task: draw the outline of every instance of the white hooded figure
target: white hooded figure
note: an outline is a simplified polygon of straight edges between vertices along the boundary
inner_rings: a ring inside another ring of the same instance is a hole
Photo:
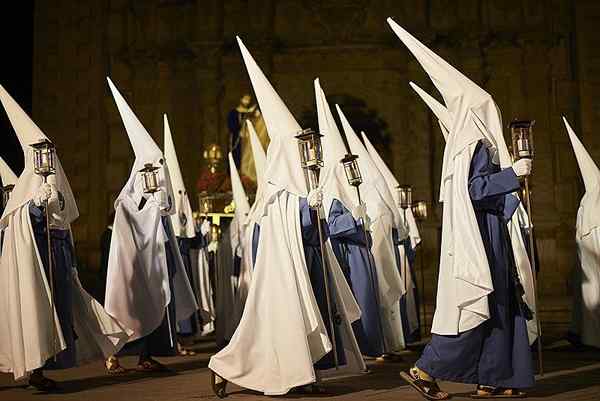
[[[248,213],[247,219],[244,224],[245,238],[246,248],[252,251],[244,253],[244,257],[248,260],[244,262],[253,267],[255,263],[260,233],[260,220],[264,211],[265,195],[264,197],[265,189],[268,184],[265,180],[266,159],[266,155],[263,147],[251,121],[246,119],[255,168],[257,181],[257,187],[254,201]]]
[[[523,234],[529,227],[529,218],[525,209],[521,202],[518,208],[508,224],[511,240],[512,250],[519,276],[525,290],[525,298],[530,309],[534,312],[533,319],[527,321],[529,341],[531,345],[534,343],[538,336],[537,320],[533,279],[533,273],[532,268],[525,244],[526,239]],[[452,118],[445,106],[440,103],[434,98],[413,82],[409,82],[411,86],[435,115],[445,140],[447,140],[449,129],[452,125]]]
[[[418,338],[420,329],[418,303],[415,279],[414,264],[416,248],[420,243],[421,239],[417,224],[411,206],[405,210],[399,209],[405,231],[408,231],[408,237],[397,247],[400,253],[401,265],[400,269],[406,293],[405,297],[401,301],[401,310],[404,326],[406,338],[414,340]],[[396,205],[400,205],[400,201],[398,191],[399,183],[389,168],[381,157],[364,132],[361,135],[366,148],[375,165],[383,176],[388,186]]]
[[[150,370],[158,366],[150,355],[172,355],[175,351],[176,342],[175,323],[187,319],[198,309],[177,244],[170,217],[176,210],[170,175],[163,154],[109,78],[108,83],[135,154],[135,160],[128,180],[115,201],[115,213],[108,264],[105,304],[106,310],[127,328],[133,330],[132,340],[138,340],[141,367]],[[148,193],[144,183],[145,177],[141,171],[144,167],[153,169],[158,187],[156,192]]]
[[[440,189],[440,200],[443,204],[442,239],[436,308],[432,328],[432,339],[413,368],[402,376],[422,393],[435,393],[435,397],[448,397],[433,383],[424,383],[416,379],[428,381],[439,379],[478,384],[477,395],[492,395],[498,392],[522,395],[520,389],[534,386],[534,380],[527,324],[532,314],[531,302],[523,288],[526,284],[519,273],[512,250],[512,236],[509,225],[521,201],[512,194],[520,189],[518,177],[531,174],[531,160],[522,159],[513,164],[504,139],[500,111],[490,95],[429,49],[392,20],[388,19],[389,25],[423,67],[442,96],[451,119],[443,159]]]
[[[581,343],[585,345],[600,348],[600,170],[572,129],[565,117],[562,117],[569,136],[585,186],[585,193],[581,200],[577,215],[576,230],[576,238],[579,267],[576,292],[572,326],[571,330],[578,336]]]
[[[207,320],[211,318],[206,305],[202,305],[197,282],[197,275],[193,269],[200,267],[193,263],[198,261],[197,259],[193,261],[192,250],[196,245],[197,241],[195,224],[193,218],[191,204],[184,183],[168,119],[166,114],[163,115],[164,137],[164,154],[170,177],[172,186],[174,199],[173,203],[175,209],[173,214],[170,214],[171,223],[186,273],[196,300],[199,306],[202,317]],[[199,332],[200,328],[198,319],[196,314],[192,314],[189,318],[177,322],[177,329],[179,334],[187,337],[194,336]]]
[[[264,199],[260,221],[260,236],[252,278],[242,318],[228,346],[211,358],[209,368],[219,377],[213,377],[213,388],[218,396],[224,396],[227,381],[269,395],[284,395],[293,388],[314,383],[317,379],[314,365],[331,351],[332,345],[313,289],[304,247],[300,203],[308,194],[295,136],[300,131],[300,127],[239,38],[238,42],[271,139],[267,152]],[[350,323],[359,318],[360,313],[330,247],[326,246],[325,256],[331,267],[331,282],[341,331],[352,336]],[[347,361],[353,356],[346,356]]]
[[[67,368],[86,361],[103,358],[116,352],[127,342],[130,333],[104,311],[103,307],[83,289],[78,278],[70,225],[78,216],[78,210],[67,178],[57,155],[54,156],[55,174],[48,177],[48,184],[34,170],[33,149],[31,145],[49,140],[4,89],[0,85],[0,99],[22,147],[25,163],[24,170],[16,182],[0,220],[0,229],[4,231],[3,252],[0,261],[0,312],[2,319],[0,326],[0,371],[13,374],[15,380],[31,375],[29,383],[41,390],[52,390],[55,386],[54,381],[44,378],[41,372],[43,368]],[[52,271],[48,264],[48,242],[46,220],[46,204],[48,209]]]
[[[365,184],[371,188],[369,197],[366,201],[367,214],[371,220],[372,246],[372,252],[376,263],[380,297],[381,314],[386,354],[404,349],[406,345],[399,300],[407,293],[399,269],[402,258],[399,253],[398,246],[402,240],[408,237],[408,231],[402,222],[398,208],[394,202],[393,197],[383,177],[339,106],[336,106],[351,152],[359,157],[358,161]]]
[[[13,189],[16,183],[18,178],[13,171],[4,160],[0,156],[0,178],[2,185],[0,188],[0,194],[2,197],[2,202],[0,206],[0,212],[4,210],[5,204],[8,200]],[[0,231],[0,256],[2,253],[1,247],[2,245],[2,231]]]

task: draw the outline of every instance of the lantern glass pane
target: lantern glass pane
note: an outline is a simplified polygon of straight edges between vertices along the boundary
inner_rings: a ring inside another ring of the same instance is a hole
[[[344,165],[344,170],[349,184],[353,186],[358,186],[363,182],[360,170],[358,164],[356,160],[353,160],[348,162],[343,163]]]

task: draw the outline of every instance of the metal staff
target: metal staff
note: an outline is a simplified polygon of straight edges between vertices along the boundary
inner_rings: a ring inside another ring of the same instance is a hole
[[[530,261],[532,272],[536,310],[536,319],[538,335],[537,343],[539,371],[541,376],[544,376],[542,346],[542,335],[541,331],[540,306],[538,302],[537,270],[534,252],[535,243],[534,236],[531,206],[531,200],[529,184],[529,176],[524,176],[524,193],[526,200],[527,211],[530,229],[529,235]],[[524,120],[520,121],[515,120],[508,125],[511,131],[513,155],[515,161],[524,158],[533,159],[534,154],[533,139],[533,128],[535,121]]]
[[[423,335],[425,335],[425,331],[427,324],[427,320],[425,298],[425,290],[424,267],[424,262],[423,264],[424,257],[423,252],[421,252],[420,261],[420,277],[421,287],[420,295],[422,308],[423,318],[423,322],[422,326],[423,330]],[[422,221],[427,220],[427,203],[424,201],[417,201],[412,207],[413,213],[419,227],[419,231],[422,232]]]
[[[407,209],[411,207],[412,203],[412,187],[409,185],[400,185],[397,187],[399,198],[399,206],[403,211],[403,216],[404,222],[407,226]],[[408,253],[406,249],[404,249],[404,263],[402,267],[402,274],[405,287],[407,294],[409,290],[407,287],[408,281],[408,263],[409,265],[408,257]],[[407,240],[410,242],[410,235]]]
[[[48,183],[48,176],[56,174],[55,159],[55,145],[46,138],[38,143],[32,144],[34,160],[34,173],[42,177],[44,185]],[[51,317],[53,324],[53,347],[54,361],[57,358],[56,351],[58,347],[58,340],[56,330],[54,326],[55,293],[54,282],[54,270],[52,257],[51,240],[49,212],[49,203],[46,199],[43,206],[45,211],[46,231],[47,241],[48,273],[50,285],[50,305]]]
[[[141,173],[144,193],[148,194],[152,196],[161,190],[161,186],[159,182],[158,173],[159,168],[150,163],[146,163],[143,169],[139,170],[140,175]],[[169,328],[169,332],[170,346],[173,347],[174,346],[170,315],[168,306],[167,305],[166,313],[167,319],[167,323]],[[169,220],[169,226],[171,223],[170,218]],[[173,232],[172,226],[170,231]]]
[[[298,140],[298,145],[301,163],[309,191],[318,187],[320,170],[323,166],[321,139],[322,135],[313,131],[312,129],[306,129],[298,132],[295,138]],[[322,231],[321,222],[322,218],[321,207],[316,209],[318,221],[317,225],[320,244],[321,262],[322,260],[326,300],[331,334],[335,368],[339,370],[339,362],[337,352],[336,336],[334,323],[332,306],[329,288],[328,266],[324,252],[325,242]]]

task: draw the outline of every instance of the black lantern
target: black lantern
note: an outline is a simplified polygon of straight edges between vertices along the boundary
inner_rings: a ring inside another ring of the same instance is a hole
[[[34,153],[34,170],[35,174],[45,177],[55,174],[56,170],[55,163],[55,148],[54,144],[47,139],[44,139],[39,142],[31,145],[33,149]]]
[[[319,169],[323,167],[323,162],[321,138],[323,136],[309,128],[298,132],[295,137],[298,141],[298,146],[301,162],[301,167],[305,169]]]
[[[413,214],[416,220],[421,221],[423,221],[427,219],[428,215],[427,203],[424,201],[417,201],[412,207]]]
[[[142,175],[143,189],[145,193],[157,193],[160,189],[158,174],[159,167],[157,167],[150,163],[144,164],[144,168],[139,171]]]
[[[361,185],[363,181],[361,174],[360,169],[358,162],[358,155],[348,154],[340,161],[343,165],[345,173],[348,183],[352,186],[357,187]]]
[[[533,131],[533,127],[535,123],[535,120],[516,120],[511,122],[509,126],[511,133],[513,157],[517,160],[524,158],[533,159],[534,154]]]
[[[7,185],[1,188],[2,194],[2,207],[5,208],[9,200],[10,196],[10,194],[14,188],[14,185]]]
[[[399,204],[400,208],[405,210],[411,207],[412,203],[412,187],[409,185],[399,185],[397,188],[399,199]]]

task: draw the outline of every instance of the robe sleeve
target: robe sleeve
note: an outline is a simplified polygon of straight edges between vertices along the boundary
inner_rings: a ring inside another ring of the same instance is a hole
[[[472,158],[469,177],[469,193],[475,210],[483,210],[494,211],[502,214],[507,219],[511,217],[518,205],[518,199],[511,194],[519,189],[520,185],[517,176],[512,168],[508,168],[495,172],[490,171],[492,165],[488,150],[482,142],[479,142]]]
[[[343,238],[354,241],[359,241],[364,242],[364,234],[362,228],[362,220],[357,221],[351,213],[342,203],[337,200],[334,200],[330,209],[328,223],[329,235],[333,238]]]

